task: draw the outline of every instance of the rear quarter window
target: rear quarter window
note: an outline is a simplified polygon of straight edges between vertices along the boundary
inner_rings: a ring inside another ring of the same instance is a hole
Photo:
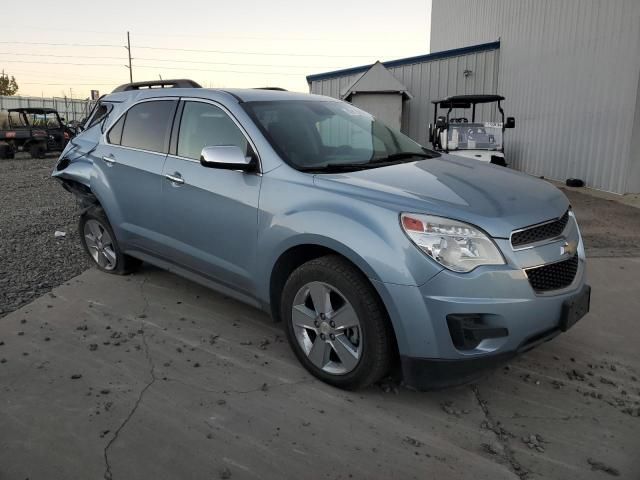
[[[124,123],[126,118],[126,114],[121,116],[114,126],[110,129],[107,135],[107,139],[110,144],[119,145],[121,144],[122,134]]]
[[[97,106],[92,116],[89,120],[84,129],[88,129],[102,122],[106,119],[113,109],[113,104],[105,102],[100,102]]]

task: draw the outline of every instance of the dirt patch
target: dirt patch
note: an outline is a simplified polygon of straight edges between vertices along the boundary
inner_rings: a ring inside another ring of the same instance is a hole
[[[611,200],[594,197],[574,190],[560,187],[570,200],[582,232],[588,257],[635,257],[640,256],[640,209]]]

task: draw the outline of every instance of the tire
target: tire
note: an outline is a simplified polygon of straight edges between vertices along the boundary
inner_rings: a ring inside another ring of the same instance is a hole
[[[393,335],[384,306],[366,277],[347,260],[337,255],[328,255],[307,262],[295,270],[285,284],[281,298],[280,310],[289,343],[300,362],[313,375],[331,385],[348,390],[363,388],[376,382],[389,372],[394,350]],[[340,328],[345,325],[354,325],[354,313],[358,327]],[[313,302],[314,297],[321,300]]]
[[[7,159],[11,158],[10,156],[11,148],[8,144],[4,143],[0,143],[0,159]]]
[[[141,263],[141,261],[122,253],[118,244],[116,237],[108,220],[103,210],[99,207],[95,207],[82,214],[79,221],[79,231],[81,242],[85,251],[92,261],[95,266],[101,271],[112,274],[125,275],[131,273],[137,269]]]
[[[570,178],[566,180],[566,185],[570,187],[584,187],[585,184],[583,180],[575,178]]]
[[[46,156],[46,147],[43,145],[38,143],[36,144],[32,144],[29,148],[31,158],[36,159],[44,159]]]

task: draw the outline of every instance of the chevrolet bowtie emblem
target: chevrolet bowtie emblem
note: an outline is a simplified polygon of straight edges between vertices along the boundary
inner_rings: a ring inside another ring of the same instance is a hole
[[[570,242],[565,242],[561,247],[561,255],[568,255],[573,256],[577,251],[577,244],[576,242],[568,243]]]

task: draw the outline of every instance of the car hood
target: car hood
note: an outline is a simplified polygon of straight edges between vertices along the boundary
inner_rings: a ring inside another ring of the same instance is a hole
[[[563,216],[569,205],[566,196],[558,189],[546,181],[503,167],[454,156],[444,155],[436,158],[347,173],[317,175],[313,180],[318,187],[357,196],[378,204],[385,204],[403,211],[432,214],[460,220],[479,226],[495,238],[507,238],[513,230]]]

